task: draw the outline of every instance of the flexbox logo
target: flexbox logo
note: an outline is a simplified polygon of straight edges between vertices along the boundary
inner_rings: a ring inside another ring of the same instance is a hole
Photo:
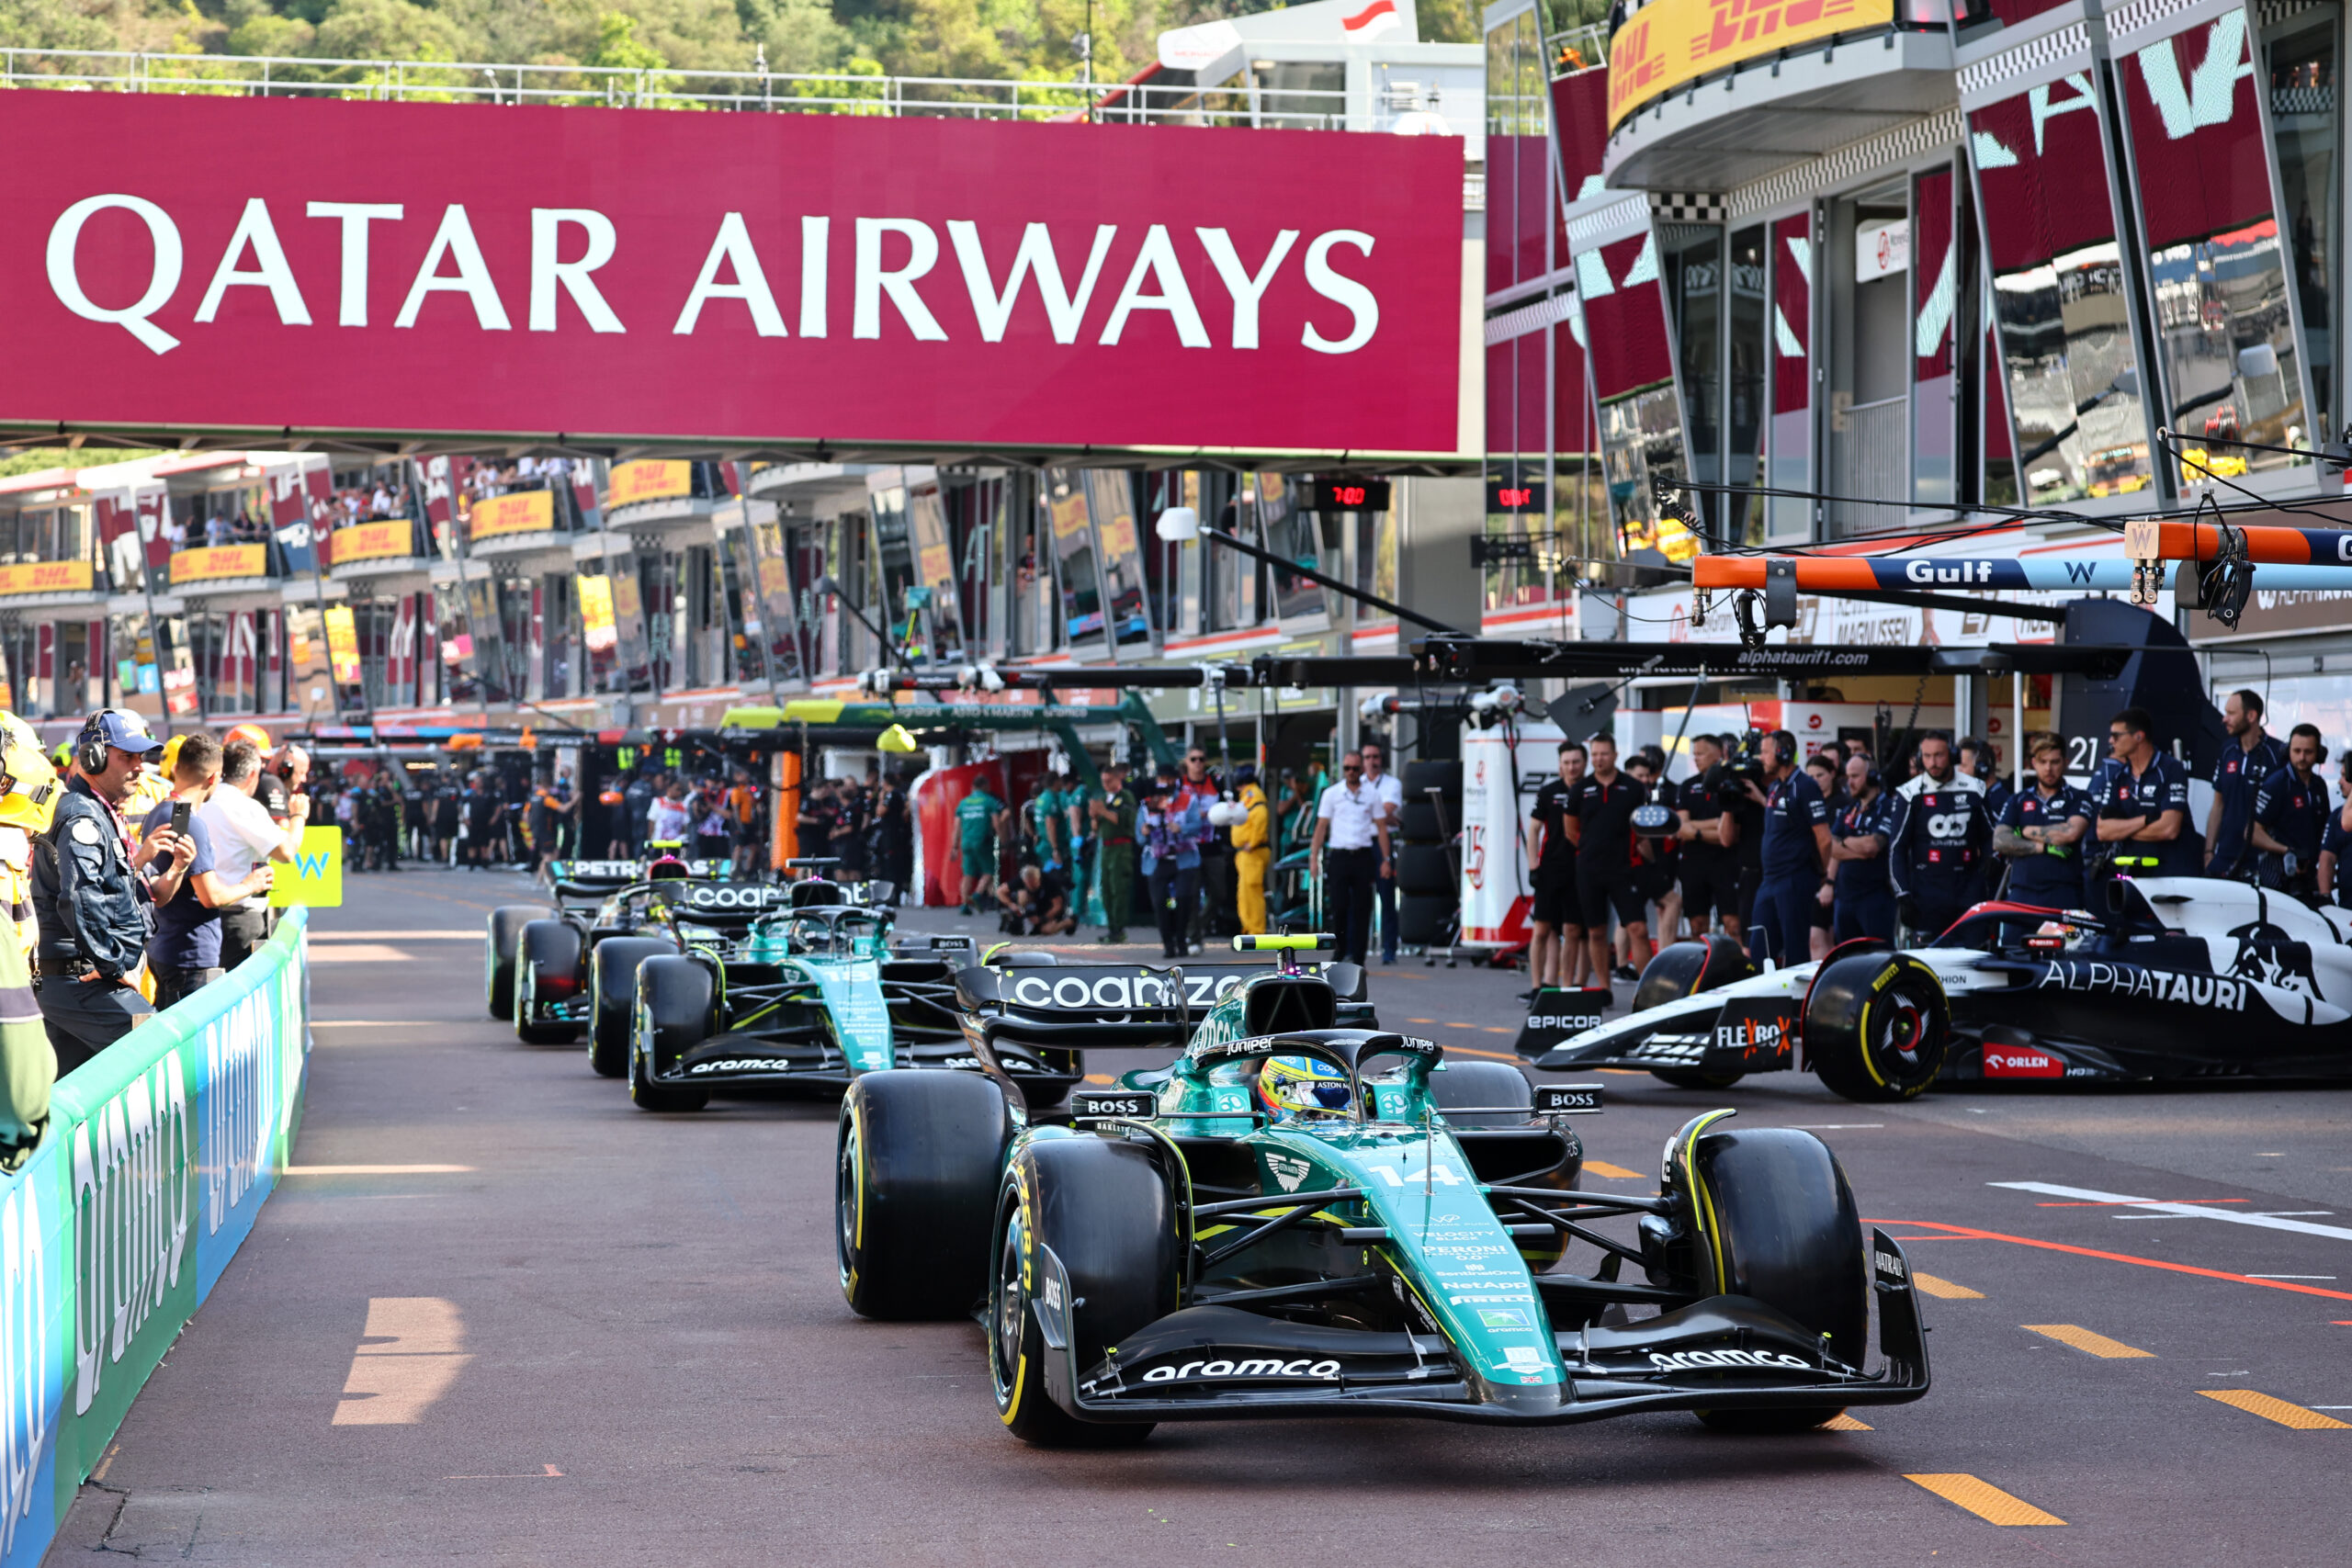
[[[74,1132],[71,1156],[78,1277],[75,1316],[75,1413],[86,1413],[98,1394],[105,1363],[118,1362],[175,1280],[186,1254],[192,1213],[187,1173],[195,1157],[180,1057],[173,1053],[137,1078]]]

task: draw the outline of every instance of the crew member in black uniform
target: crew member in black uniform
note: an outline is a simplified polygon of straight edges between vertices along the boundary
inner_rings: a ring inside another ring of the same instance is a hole
[[[1735,848],[1736,872],[1736,893],[1739,932],[1744,935],[1751,927],[1753,908],[1762,882],[1763,793],[1759,784],[1750,784],[1750,778],[1760,779],[1752,756],[1743,764],[1738,758],[1739,742],[1734,736],[1722,737],[1729,771],[1728,787],[1723,793],[1724,810],[1733,821],[1727,836]]]
[[[1742,931],[1738,897],[1739,862],[1736,822],[1726,808],[1727,778],[1723,744],[1714,735],[1700,735],[1691,739],[1693,773],[1679,785],[1677,801],[1683,911],[1695,936],[1706,935],[1711,917],[1721,919],[1724,933],[1736,939]]]
[[[2097,841],[2109,852],[2105,865],[2093,867],[2092,879],[2118,872],[2166,876],[2197,876],[2204,868],[2202,840],[2188,821],[2188,776],[2182,762],[2155,750],[2153,718],[2142,708],[2120,709],[2108,728],[2111,756],[2099,765],[2086,792],[2098,806]]]
[[[1867,938],[1894,942],[1896,923],[1895,903],[1886,859],[1895,815],[1894,798],[1884,790],[1883,777],[1866,756],[1855,755],[1845,760],[1849,798],[1834,815],[1831,827],[1832,943]]]
[[[2257,794],[2248,835],[2255,849],[2260,852],[2256,878],[2262,887],[2301,896],[2321,891],[2317,868],[2331,816],[2325,784],[2315,770],[2327,757],[2318,728],[2311,724],[2298,724],[2290,732],[2287,747],[2289,767],[2267,773]]]
[[[2098,810],[2088,795],[2064,781],[2064,745],[2055,734],[2041,734],[2029,739],[2034,781],[2007,803],[1996,821],[1993,849],[2009,866],[2005,897],[2010,901],[2064,910],[2083,908],[2086,902],[2083,846]]]
[[[2319,863],[2318,886],[2340,907],[2352,908],[2352,753],[2340,760],[2337,787],[2340,803],[2332,806]]]
[[[1679,884],[1679,834],[1643,832],[1634,837],[1634,881],[1643,897],[1654,945],[1668,945],[1679,939],[1682,906]],[[1679,806],[1679,787],[1666,775],[1666,761],[1662,748],[1647,745],[1635,751],[1628,769],[1647,792],[1647,804],[1666,808],[1671,825],[1679,827],[1674,815]],[[1638,972],[1619,976],[1637,980]]]
[[[1613,739],[1601,733],[1589,740],[1590,771],[1576,791],[1569,825],[1577,847],[1577,900],[1594,983],[1605,983],[1611,973],[1611,913],[1628,931],[1630,963],[1637,973],[1648,964],[1649,953],[1643,897],[1634,876],[1633,812],[1646,801],[1646,793],[1634,778],[1619,771]]]
[[[1531,818],[1538,833],[1538,850],[1532,877],[1530,972],[1531,990],[1580,985],[1588,964],[1577,891],[1577,847],[1567,826],[1587,764],[1587,748],[1574,740],[1563,740],[1557,748],[1557,774],[1537,789]]]
[[[1980,896],[1982,869],[1991,840],[1991,824],[1986,815],[1984,785],[1955,769],[1951,745],[1942,735],[1928,735],[1918,741],[1917,757],[1921,771],[1894,791],[1895,818],[1890,843],[1889,866],[1903,924],[1911,933],[1914,943],[1924,945],[1941,934]]]

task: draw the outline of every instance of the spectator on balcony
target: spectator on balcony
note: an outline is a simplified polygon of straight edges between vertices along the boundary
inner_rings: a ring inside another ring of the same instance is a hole
[[[370,498],[372,515],[379,519],[398,516],[393,497],[380,479],[376,485]]]
[[[205,525],[205,543],[207,547],[220,547],[229,546],[233,540],[233,526],[230,519],[223,515],[216,514],[207,519]]]

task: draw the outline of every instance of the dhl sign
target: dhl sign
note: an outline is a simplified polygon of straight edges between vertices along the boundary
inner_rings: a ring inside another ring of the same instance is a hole
[[[499,536],[551,530],[554,526],[554,492],[543,490],[511,493],[475,501],[469,511],[469,537],[477,540]]]
[[[1612,131],[1629,114],[1664,93],[1745,61],[1842,33],[1871,30],[1893,24],[1894,0],[1653,0],[1611,38],[1609,48],[1609,123]]]
[[[0,568],[0,596],[38,593],[88,592],[93,589],[94,570],[88,561],[57,561],[28,563]]]

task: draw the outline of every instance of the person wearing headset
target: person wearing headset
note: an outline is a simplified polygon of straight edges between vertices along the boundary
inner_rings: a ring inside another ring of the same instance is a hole
[[[146,760],[163,749],[137,714],[107,708],[91,716],[75,741],[74,773],[59,797],[50,829],[36,840],[31,892],[40,931],[40,1012],[62,1077],[130,1032],[148,1010],[137,988],[153,922],[150,874],[176,891],[183,840],[165,824],[140,841],[122,812]]]
[[[1884,789],[1883,776],[1866,756],[1851,755],[1843,764],[1849,797],[1832,816],[1829,882],[1823,891],[1832,898],[1832,940],[1834,944],[1866,937],[1893,942],[1896,920],[1895,900],[1886,856],[1895,819],[1894,801]]]
[[[62,789],[32,729],[15,715],[0,711],[0,883],[6,884],[10,926],[8,940],[0,941],[0,1171],[16,1171],[31,1156],[46,1128],[57,1067],[57,1055],[44,1031],[30,967],[36,937],[31,908],[30,863],[33,839],[49,829]]]

